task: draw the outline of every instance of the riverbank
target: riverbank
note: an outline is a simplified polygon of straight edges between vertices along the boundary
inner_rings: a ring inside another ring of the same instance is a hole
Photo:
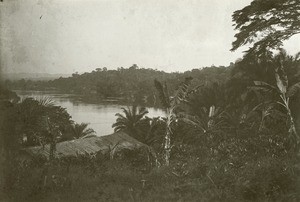
[[[80,123],[88,123],[90,128],[94,129],[97,136],[101,136],[113,133],[112,123],[115,123],[117,117],[114,114],[122,112],[121,108],[127,108],[127,104],[116,102],[103,102],[99,100],[99,102],[89,102],[84,99],[81,95],[73,94],[65,94],[58,91],[20,91],[16,90],[17,95],[23,99],[27,97],[42,98],[49,98],[53,101],[55,105],[65,108],[75,122]],[[148,107],[149,114],[148,112],[147,116],[152,117],[164,116],[165,114],[163,110],[158,108]]]

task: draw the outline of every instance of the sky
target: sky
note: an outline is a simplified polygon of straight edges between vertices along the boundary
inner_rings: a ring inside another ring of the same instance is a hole
[[[90,72],[96,68],[106,67],[111,70],[120,67],[130,67],[133,63],[143,68],[152,68],[169,72],[182,71],[213,65],[217,66],[222,65],[226,66],[242,57],[242,52],[247,48],[242,48],[234,52],[230,52],[235,32],[232,25],[231,15],[236,10],[241,9],[245,6],[250,4],[251,0],[120,0],[4,0],[0,5],[0,35],[1,65],[3,73],[40,73],[63,74]],[[298,47],[300,40],[296,39],[285,46],[293,53]]]

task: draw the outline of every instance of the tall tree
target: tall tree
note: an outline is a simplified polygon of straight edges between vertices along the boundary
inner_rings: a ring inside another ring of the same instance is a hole
[[[239,32],[235,35],[236,39],[231,46],[233,51],[244,45],[251,45],[244,58],[255,58],[259,60],[268,60],[268,58],[272,58],[274,50],[281,50],[281,46],[283,45],[283,41],[288,39],[292,36],[300,33],[300,16],[299,12],[300,8],[300,2],[296,0],[253,0],[251,4],[240,10],[234,12],[232,17],[235,24],[235,28]],[[289,106],[289,98],[287,90],[288,90],[289,80],[285,71],[284,64],[284,58],[279,56],[278,61],[273,67],[275,80],[276,84],[275,89],[278,93],[281,99],[280,103],[286,110],[287,115],[289,118],[289,132],[293,137],[297,137],[297,143],[299,142],[294,123],[291,110]],[[270,85],[258,81],[257,86],[263,84],[263,86]],[[297,89],[298,84],[293,87],[293,89]]]
[[[288,39],[292,36],[300,33],[300,16],[299,12],[300,8],[300,2],[297,0],[253,0],[251,4],[247,6],[240,10],[235,11],[232,17],[235,24],[235,29],[239,32],[235,35],[236,39],[232,45],[232,51],[233,51],[244,45],[252,45],[247,52],[250,54],[261,55],[265,54],[274,49],[277,49],[281,47],[283,41]]]

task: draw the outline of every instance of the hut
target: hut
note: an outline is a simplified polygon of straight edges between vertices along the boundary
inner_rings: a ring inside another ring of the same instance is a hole
[[[56,158],[69,157],[76,157],[80,155],[93,154],[100,152],[103,154],[109,153],[111,155],[125,149],[131,150],[140,149],[144,149],[152,153],[150,147],[140,142],[127,134],[123,132],[117,132],[112,134],[104,136],[88,137],[89,138],[78,139],[70,141],[61,142],[56,144],[56,150],[55,154]],[[40,157],[48,159],[49,157],[50,145],[43,146],[38,146],[26,148],[21,150],[20,156],[22,160],[31,160],[36,157]]]

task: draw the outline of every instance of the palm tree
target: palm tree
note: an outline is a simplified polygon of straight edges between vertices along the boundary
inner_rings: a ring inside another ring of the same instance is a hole
[[[140,126],[144,116],[148,113],[148,110],[147,109],[143,107],[139,107],[139,108],[135,105],[133,105],[132,108],[121,108],[123,111],[124,115],[119,113],[116,114],[117,118],[116,123],[115,123],[111,126],[113,127],[115,132],[121,131],[125,131],[126,132],[131,136],[140,140],[141,138],[139,132],[140,134],[140,131],[139,126]]]
[[[40,143],[40,140],[44,138],[40,135],[46,130],[47,126],[43,121],[45,119],[42,117],[47,117],[49,110],[54,106],[52,101],[48,98],[42,99],[24,98],[26,99],[21,100],[17,105],[18,120],[16,124],[16,128],[17,128],[19,133],[23,135],[27,140],[26,144],[31,146]]]
[[[79,139],[87,138],[88,137],[95,136],[95,131],[93,129],[89,128],[88,127],[89,124],[87,123],[82,123],[80,124],[76,123],[72,125],[71,126],[71,134],[72,138]]]
[[[20,135],[23,135],[27,140],[26,145],[33,146],[39,144],[43,145],[48,143],[49,138],[45,136],[49,130],[49,128],[56,128],[55,130],[63,131],[64,128],[72,123],[71,116],[67,113],[66,109],[59,106],[55,106],[53,101],[49,98],[42,98],[38,99],[30,98],[26,98],[20,102],[16,104],[16,108],[18,116],[18,119],[15,127]],[[56,134],[60,134],[60,132]],[[60,137],[56,137],[57,139]]]
[[[62,136],[61,129],[62,127],[71,123],[70,116],[65,109],[54,105],[53,101],[49,98],[34,99],[32,98],[26,98],[16,105],[17,112],[18,116],[18,120],[16,122],[17,134],[22,135],[23,145],[31,146],[39,144],[43,146],[46,144],[50,144],[49,158],[50,160],[54,159],[55,149],[57,140]]]

